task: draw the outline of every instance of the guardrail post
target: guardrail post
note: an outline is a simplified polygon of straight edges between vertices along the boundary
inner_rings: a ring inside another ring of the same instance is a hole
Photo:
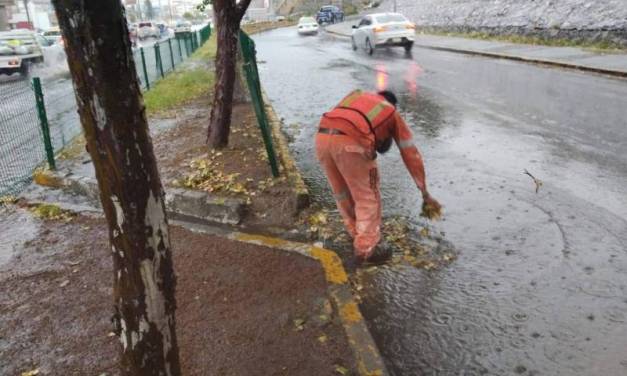
[[[146,84],[146,90],[148,90],[150,89],[150,85],[147,71],[146,66],[145,56],[144,52],[143,47],[140,47],[140,51],[142,66],[145,80]]]
[[[174,72],[175,67],[175,63],[173,53],[171,41],[171,38],[168,38],[168,43],[171,60],[172,71],[173,70]]]
[[[48,164],[51,170],[56,170],[56,165],[54,157],[54,151],[51,140],[48,120],[47,117],[43,93],[39,77],[33,77],[32,83],[35,95],[37,110],[43,137],[44,146]]]
[[[163,67],[161,59],[160,48],[160,46],[158,42],[154,44],[155,56],[156,67],[159,71],[162,79],[164,76]]]
[[[181,40],[178,36],[176,39],[178,47],[180,60],[182,61],[183,59],[183,53],[181,45]]]

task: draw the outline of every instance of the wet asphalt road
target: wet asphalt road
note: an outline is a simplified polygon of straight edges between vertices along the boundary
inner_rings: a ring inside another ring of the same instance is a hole
[[[282,117],[300,168],[317,199],[332,206],[331,196],[315,159],[313,140],[319,117],[353,88],[394,90],[401,96],[401,109],[425,158],[430,192],[445,205],[445,220],[430,226],[455,245],[459,258],[447,268],[432,272],[405,267],[383,268],[368,276],[363,306],[365,315],[393,375],[626,375],[627,367],[627,81],[520,63],[416,48],[410,58],[401,50],[381,50],[371,57],[362,52],[352,52],[349,41],[324,34],[308,38],[299,37],[291,27],[256,35],[261,81],[278,113]],[[420,223],[420,196],[405,170],[397,150],[379,159],[385,215],[404,215]],[[537,195],[532,180],[522,173],[526,169],[544,182]]]

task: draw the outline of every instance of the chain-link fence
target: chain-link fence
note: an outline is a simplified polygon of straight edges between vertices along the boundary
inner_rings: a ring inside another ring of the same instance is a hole
[[[243,59],[243,65],[251,98],[261,132],[268,157],[269,163],[274,177],[279,177],[279,170],[276,155],[273,144],[271,130],[265,110],[257,64],[256,55],[255,43],[244,31],[240,30],[239,38]]]
[[[54,156],[76,137],[82,130],[77,112],[76,99],[71,81],[66,78],[40,78],[36,77],[31,80],[23,80],[1,83],[0,98],[0,196],[17,194],[31,181],[33,171],[47,161],[54,168]],[[211,28],[207,26],[197,31],[179,34],[174,37],[156,42],[153,46],[134,49],[133,55],[141,87],[146,90],[158,80],[174,69],[210,38]]]
[[[184,60],[209,39],[211,32],[211,27],[208,25],[199,30],[190,32],[178,33],[172,38],[159,41],[150,46],[145,46],[137,48],[133,52],[137,71],[140,82],[143,89],[148,90],[158,79],[162,78]]]
[[[33,92],[30,86],[17,83],[8,83],[3,85],[0,95],[0,125],[0,195],[13,194],[18,191],[30,180],[32,169],[24,168],[26,166],[35,166],[45,159],[45,156],[39,124],[36,104]]]

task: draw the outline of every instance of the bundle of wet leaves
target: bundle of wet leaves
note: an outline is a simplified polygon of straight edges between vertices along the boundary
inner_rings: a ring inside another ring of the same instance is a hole
[[[383,219],[382,236],[393,248],[394,252],[393,259],[385,264],[389,266],[405,265],[427,270],[437,269],[450,263],[456,258],[453,247],[439,234],[432,234],[428,226],[424,224],[413,223],[404,217],[396,216]],[[346,231],[339,215],[326,209],[321,209],[309,215],[304,222],[312,240],[321,242],[325,247],[337,251],[341,257],[347,259],[352,257],[352,238]]]
[[[43,204],[36,204],[29,207],[29,210],[38,218],[45,220],[59,220],[68,222],[72,220],[76,215],[76,214],[68,210],[63,209],[56,205],[55,204]]]
[[[173,185],[191,189],[206,191],[212,193],[245,197],[249,204],[252,197],[273,187],[277,184],[285,181],[285,177],[274,179],[272,177],[258,181],[252,178],[246,178],[240,173],[225,173],[221,164],[223,153],[218,151],[211,151],[208,155],[193,160],[188,164],[189,170],[182,178],[172,181]]]
[[[220,152],[213,152],[206,158],[200,158],[191,161],[189,165],[190,173],[179,180],[176,180],[172,183],[188,188],[204,190],[209,192],[232,193],[248,193],[247,182],[242,182],[237,178],[241,175],[238,173],[227,174],[221,171],[215,159],[223,154]]]

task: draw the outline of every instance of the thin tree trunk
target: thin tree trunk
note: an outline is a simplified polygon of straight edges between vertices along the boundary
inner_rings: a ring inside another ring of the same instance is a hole
[[[239,61],[236,65],[236,71],[234,83],[234,89],[233,100],[234,104],[249,103],[251,100],[247,89],[245,85],[245,80],[243,76],[244,75],[242,65]],[[241,60],[239,50],[237,58],[240,62]]]
[[[208,136],[208,145],[213,148],[222,148],[228,146],[228,141],[232,111],[236,61],[239,25],[240,20],[235,2],[231,0],[215,0],[213,5],[217,31],[217,43],[218,47],[216,57],[216,80]]]
[[[138,83],[122,6],[120,0],[52,0],[64,38],[69,66],[74,85],[80,118],[100,189],[100,197],[108,225],[114,268],[114,318],[122,345],[121,370],[123,375],[181,375],[175,329],[175,282],[164,202],[164,195],[149,134],[141,93]]]
[[[236,74],[237,48],[240,23],[249,5],[251,0],[241,0],[237,3],[233,0],[213,0],[213,7],[214,18],[216,22],[217,36],[216,73],[216,82],[214,88],[214,95],[207,140],[210,147],[215,148],[225,148],[228,144],[233,103],[234,85]]]

